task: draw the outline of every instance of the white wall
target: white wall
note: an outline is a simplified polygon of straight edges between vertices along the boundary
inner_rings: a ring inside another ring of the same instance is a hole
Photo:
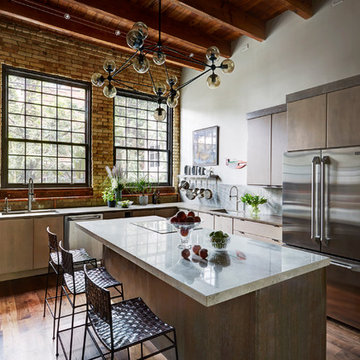
[[[186,164],[192,164],[192,130],[215,125],[220,125],[220,142],[219,165],[213,170],[220,175],[224,183],[233,184],[246,184],[246,170],[236,170],[225,167],[225,158],[247,160],[247,134],[246,113],[284,103],[287,94],[351,76],[360,74],[360,0],[345,0],[339,5],[333,8],[330,1],[317,1],[315,16],[306,21],[292,12],[286,12],[267,24],[268,39],[261,43],[246,37],[241,38],[234,46],[233,59],[237,68],[229,76],[218,72],[221,77],[221,87],[213,91],[207,88],[205,76],[182,90],[181,99],[181,171]],[[184,69],[182,83],[197,74],[195,70]],[[241,53],[240,49],[245,43],[249,43],[249,50]]]

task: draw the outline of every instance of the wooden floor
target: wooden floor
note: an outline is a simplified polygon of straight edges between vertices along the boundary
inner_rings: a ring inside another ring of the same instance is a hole
[[[43,360],[56,359],[55,354],[55,341],[51,340],[52,323],[52,319],[48,312],[43,319],[43,302],[45,281],[45,277],[41,276],[30,278],[4,282],[0,283],[0,360]],[[327,325],[327,360],[360,360],[360,333],[333,321],[328,320]],[[80,349],[82,345],[82,333],[76,336],[76,346]],[[131,359],[139,357],[139,349],[135,347],[131,353]],[[124,354],[118,354],[117,359],[127,359],[125,352]],[[65,359],[60,351],[59,360]],[[165,359],[161,355],[153,359]],[[54,289],[54,283],[52,280],[52,292]]]

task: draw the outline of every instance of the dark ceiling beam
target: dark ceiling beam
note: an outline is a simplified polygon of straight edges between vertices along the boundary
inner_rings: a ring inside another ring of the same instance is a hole
[[[205,53],[210,46],[216,45],[219,49],[222,56],[229,57],[232,55],[231,42],[223,39],[200,33],[196,28],[193,28],[188,24],[172,19],[171,20],[163,19],[162,24],[162,37],[165,44],[167,39],[183,42],[187,47],[192,48],[196,51]],[[135,5],[127,0],[122,0],[120,5],[118,1],[108,0],[104,0],[100,1],[96,0],[77,0],[74,2],[91,9],[100,11],[105,14],[117,17],[125,20],[134,22],[141,21],[145,23],[150,29],[158,30],[158,13],[149,13],[149,11]],[[149,35],[150,40],[157,41],[157,33],[155,33],[155,37]]]
[[[265,22],[249,14],[232,4],[222,1],[198,0],[167,0],[164,2],[169,2],[180,5],[205,18],[208,18],[213,21],[217,21],[237,32],[241,35],[245,35],[260,41],[266,40]]]
[[[282,1],[288,8],[290,10],[294,12],[305,19],[309,19],[313,15],[313,11],[312,0],[282,0]]]
[[[115,36],[114,32],[106,31],[78,22],[67,20],[63,17],[49,12],[45,12],[34,7],[29,7],[13,2],[10,0],[0,1],[0,14],[36,25],[51,31],[92,43],[100,45],[127,53],[132,54],[134,51],[127,46],[125,38]],[[182,67],[184,66],[198,70],[204,70],[203,66],[184,60],[172,59],[168,59],[168,63],[174,65]],[[203,54],[198,52],[194,52],[196,58],[203,57]]]

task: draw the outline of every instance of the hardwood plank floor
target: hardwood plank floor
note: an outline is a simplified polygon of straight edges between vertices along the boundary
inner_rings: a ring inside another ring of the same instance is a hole
[[[52,319],[48,311],[44,319],[43,317],[43,302],[45,283],[45,276],[35,277],[4,282],[0,282],[0,359],[3,360],[43,360],[56,359],[55,354],[55,341],[51,340],[52,324]],[[327,320],[327,360],[360,360],[360,332],[356,331],[331,320]],[[77,355],[82,345],[83,336],[81,332],[76,334],[75,343],[78,348]],[[131,353],[131,357],[135,358],[139,357],[139,348],[134,348]],[[126,359],[126,353],[118,354],[117,359]],[[51,292],[54,293],[55,280],[51,279]],[[163,360],[165,356],[159,355],[153,359]],[[59,360],[65,359],[60,351]],[[90,344],[89,351],[92,351]],[[79,321],[84,321],[80,317]],[[67,311],[70,307],[66,307]],[[76,359],[80,357],[75,356]]]

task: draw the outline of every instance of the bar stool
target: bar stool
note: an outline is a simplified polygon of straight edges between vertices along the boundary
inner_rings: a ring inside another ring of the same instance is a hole
[[[61,263],[63,276],[62,277],[59,311],[59,315],[58,319],[57,328],[56,357],[59,355],[59,341],[66,359],[71,360],[72,356],[73,336],[74,329],[85,325],[82,324],[74,326],[75,315],[85,312],[87,310],[77,311],[76,313],[76,309],[86,306],[86,303],[76,304],[77,295],[85,294],[85,279],[84,270],[74,270],[74,256],[71,252],[64,249],[60,240],[59,246],[61,253],[62,261]],[[103,287],[108,289],[111,288],[115,290],[115,294],[111,299],[115,299],[120,298],[124,301],[124,296],[123,285],[109,274],[104,267],[96,267],[88,270],[88,273]],[[65,347],[60,335],[62,333],[70,330],[70,340],[69,357],[67,356]],[[67,298],[72,308],[71,314],[64,315],[61,313],[62,309],[62,302],[64,295]],[[71,315],[71,324],[70,328],[60,329],[61,318],[62,319]]]
[[[114,359],[114,353],[127,349],[128,359],[130,359],[129,347],[140,344],[141,348],[141,359],[147,359],[168,350],[174,348],[177,360],[178,358],[176,335],[175,329],[158,318],[143,301],[140,297],[131,299],[118,303],[112,304],[109,291],[92,277],[91,270],[87,270],[86,265],[84,265],[86,295],[87,301],[85,329],[82,356],[83,360],[85,355],[86,337],[88,332],[100,355],[90,359],[94,359],[100,357],[105,360],[105,356],[111,354],[111,359]],[[161,336],[165,336],[169,340],[171,345],[144,356],[143,347],[144,342]],[[88,330],[90,325],[94,333],[107,350],[107,352],[102,352],[91,331]],[[167,335],[173,333],[173,339]]]
[[[47,227],[48,239],[49,254],[48,269],[46,280],[46,284],[44,302],[44,310],[43,315],[45,318],[46,308],[47,306],[53,318],[53,339],[55,339],[55,323],[58,318],[57,313],[58,290],[62,274],[61,259],[61,252],[58,245],[57,235],[51,232],[49,227]],[[87,253],[85,249],[81,248],[82,249],[70,250],[71,254],[72,253],[74,261],[74,265],[76,268],[81,267],[85,264],[91,264],[96,267],[97,262],[96,258],[92,257]],[[48,285],[49,275],[51,272],[51,268],[56,275],[56,285],[55,296],[48,297]],[[52,310],[48,300],[54,300],[54,310]]]

